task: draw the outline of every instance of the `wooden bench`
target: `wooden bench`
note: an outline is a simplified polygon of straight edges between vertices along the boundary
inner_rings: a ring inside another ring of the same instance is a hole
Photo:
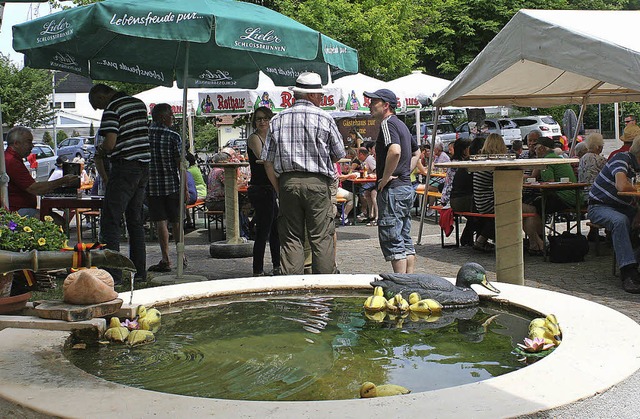
[[[337,197],[336,199],[336,203],[339,207],[341,212],[341,225],[344,226],[346,221],[346,217],[344,213],[344,210],[347,199],[343,197]]]
[[[196,213],[199,212],[204,214],[206,210],[206,208],[204,199],[197,199],[195,203],[187,205],[186,208],[187,211],[191,210],[191,218],[193,225],[194,229],[195,228],[196,218]],[[205,226],[206,224],[206,218],[205,220]]]
[[[206,210],[206,208],[204,212],[205,218],[205,226],[207,230],[208,234],[209,241],[211,242],[211,223],[214,222],[217,230],[219,225],[224,228],[224,211],[218,210]]]
[[[101,211],[99,210],[81,209],[76,210],[80,213],[81,217],[84,221],[89,222],[91,226],[92,241],[98,241],[97,224],[98,224]],[[82,225],[76,227],[81,229]]]
[[[453,247],[458,248],[460,245],[460,235],[459,231],[460,217],[470,218],[474,218],[495,219],[495,214],[493,213],[462,212],[453,212],[454,222],[454,228],[456,240],[455,244],[445,244],[445,234],[444,229],[440,228],[441,238],[441,248],[449,248]],[[439,213],[442,211],[443,207],[439,205],[433,205],[428,208],[433,209]],[[536,213],[523,213],[521,217],[526,218],[536,216]]]
[[[599,230],[601,229],[605,230],[607,237],[609,237],[609,233],[605,228],[605,227],[599,224],[590,222],[591,221],[587,221],[586,225],[591,228],[597,230],[599,236]],[[613,248],[613,253],[612,272],[614,276],[616,276],[617,264],[615,252]],[[596,256],[600,256],[600,238],[596,241],[595,250]]]
[[[427,193],[427,197],[431,197],[435,198],[435,200],[434,205],[430,206],[429,205],[429,209],[432,209],[432,207],[440,207],[439,203],[442,197],[442,193],[440,192],[432,191],[428,191]],[[423,202],[424,196],[424,189],[419,189],[421,190],[416,190],[416,195],[419,195],[421,198],[419,206],[418,204],[418,208],[416,211],[420,208],[421,208]],[[437,210],[435,216],[435,221],[438,222],[439,217],[439,213]],[[417,211],[416,215],[418,215]]]

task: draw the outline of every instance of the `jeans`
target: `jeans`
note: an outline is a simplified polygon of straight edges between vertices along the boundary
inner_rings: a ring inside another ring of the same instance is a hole
[[[621,208],[616,208],[604,205],[590,204],[588,210],[588,217],[591,222],[604,226],[607,230],[611,231],[613,245],[618,265],[621,268],[630,265],[637,264],[630,238],[630,234],[632,222],[635,216],[636,210],[631,207],[627,209]]]
[[[120,252],[121,221],[124,214],[126,221],[126,225],[129,236],[129,257],[135,265],[137,271],[135,277],[141,280],[146,280],[146,254],[143,218],[143,204],[145,196],[145,191],[149,175],[148,164],[135,161],[120,160],[112,163],[104,199],[101,217],[101,233],[107,249]],[[122,271],[117,269],[107,269],[113,277],[116,284],[122,281]]]
[[[254,218],[256,234],[253,249],[253,273],[258,274],[264,272],[264,256],[267,240],[269,241],[272,263],[274,269],[280,267],[280,243],[276,220],[278,213],[275,190],[270,186],[262,185],[253,185],[248,187],[248,197],[254,209]]]
[[[412,185],[404,185],[391,188],[387,187],[378,192],[377,198],[378,208],[378,233],[381,249],[386,261],[401,260],[410,255],[415,255],[415,250],[411,236],[411,220],[410,211],[412,207],[414,198],[414,191]]]

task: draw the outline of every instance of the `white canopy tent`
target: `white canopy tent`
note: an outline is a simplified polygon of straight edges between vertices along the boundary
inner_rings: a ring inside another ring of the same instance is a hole
[[[476,107],[496,105],[510,105],[536,107],[547,107],[566,104],[582,104],[578,121],[580,125],[586,104],[640,101],[640,11],[520,10],[496,36],[436,99],[436,121],[439,108],[446,106],[461,106]],[[421,240],[424,214],[423,205],[418,241],[418,245]],[[430,177],[431,162],[429,162],[427,179]]]
[[[441,94],[436,101],[436,106],[475,106],[508,105],[539,107],[547,107],[566,104],[605,103],[640,100],[640,11],[632,11],[520,10],[511,20],[467,67],[456,78]]]
[[[340,78],[327,86],[328,88],[335,87],[342,90],[342,97],[343,103],[340,110],[369,113],[368,101],[363,94],[366,90],[370,92],[385,88],[390,88],[387,82],[359,73]]]
[[[388,82],[388,88],[392,90],[398,96],[402,98],[403,104],[402,108],[406,111],[408,110],[422,107],[421,102],[428,98],[434,102],[439,93],[447,87],[451,82],[447,80],[425,74],[420,71],[411,71],[413,73]]]

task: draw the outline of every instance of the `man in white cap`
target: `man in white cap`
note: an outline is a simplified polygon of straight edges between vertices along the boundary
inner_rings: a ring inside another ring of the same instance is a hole
[[[304,274],[304,235],[308,235],[312,253],[312,273],[329,274],[337,272],[333,247],[335,227],[331,199],[330,186],[336,177],[335,162],[346,155],[341,135],[332,117],[320,108],[323,92],[320,75],[306,71],[298,76],[295,87],[289,87],[294,93],[295,102],[293,106],[281,112],[272,119],[262,154],[267,175],[279,197],[280,209],[278,228],[281,244],[281,266],[283,274]]]
[[[414,192],[410,178],[410,174],[416,166],[420,153],[417,142],[411,135],[407,127],[395,114],[397,103],[396,95],[390,89],[381,89],[374,92],[364,92],[364,96],[372,100],[369,106],[371,115],[380,123],[380,130],[376,143],[375,153],[376,157],[378,220],[378,232],[381,249],[386,260],[391,262],[394,273],[414,273],[415,251],[411,236],[411,218],[410,211],[413,206]]]

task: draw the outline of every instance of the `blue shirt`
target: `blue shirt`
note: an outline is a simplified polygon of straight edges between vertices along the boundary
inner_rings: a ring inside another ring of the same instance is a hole
[[[616,207],[626,208],[627,207],[633,207],[633,198],[629,197],[619,196],[615,184],[615,174],[624,172],[629,180],[633,179],[640,170],[640,167],[635,156],[628,152],[621,152],[614,155],[607,163],[596,178],[589,192],[589,204],[601,204]]]

